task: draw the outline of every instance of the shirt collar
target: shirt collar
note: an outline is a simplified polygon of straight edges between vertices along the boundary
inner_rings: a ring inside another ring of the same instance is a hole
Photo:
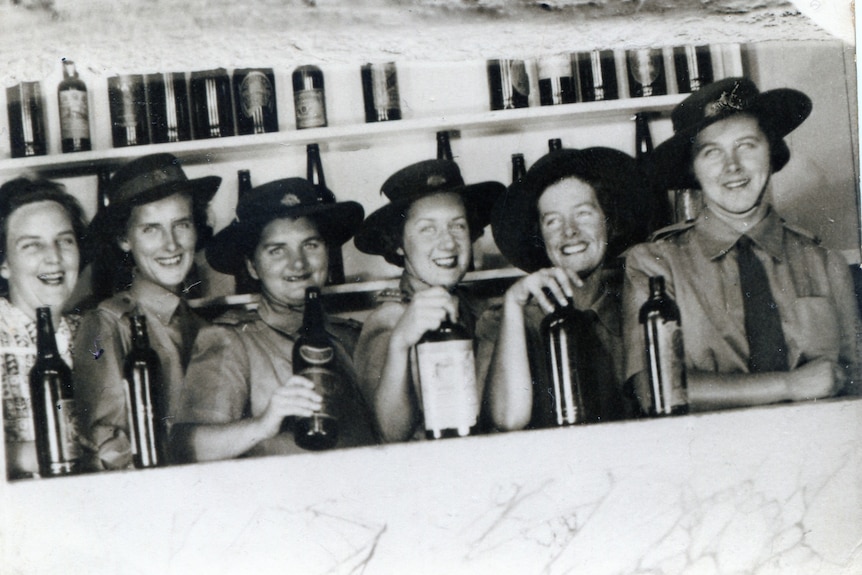
[[[743,234],[733,229],[718,217],[706,206],[702,211],[694,226],[698,233],[706,254],[710,259],[714,260],[723,256],[732,250],[739,239]],[[751,228],[745,235],[751,238],[756,245],[765,251],[773,258],[777,260],[781,260],[783,231],[782,220],[770,206],[765,217]]]
[[[140,276],[135,276],[129,291],[136,303],[150,315],[155,316],[163,325],[168,325],[182,303],[182,299],[174,293]]]
[[[261,296],[257,311],[258,315],[263,322],[270,327],[294,339],[296,338],[302,325],[303,317],[303,313],[301,309],[297,308],[285,307],[278,309],[265,297]]]

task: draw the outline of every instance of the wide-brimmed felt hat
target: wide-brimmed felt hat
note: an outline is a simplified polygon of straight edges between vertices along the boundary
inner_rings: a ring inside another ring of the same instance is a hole
[[[170,153],[157,153],[135,159],[121,167],[115,172],[109,181],[106,192],[110,204],[97,213],[90,224],[89,235],[97,241],[103,241],[105,233],[114,230],[119,223],[117,219],[127,218],[131,208],[163,199],[179,192],[189,193],[195,201],[205,205],[213,198],[221,183],[221,178],[217,176],[207,176],[190,180],[184,172],[178,159]]]
[[[490,221],[490,212],[497,197],[506,190],[502,183],[490,181],[466,185],[455,162],[447,160],[427,160],[404,167],[388,178],[381,187],[381,192],[390,202],[374,212],[366,218],[354,240],[355,244],[360,251],[374,255],[382,255],[391,263],[402,265],[403,260],[396,252],[399,242],[395,241],[400,234],[401,226],[412,203],[421,198],[438,193],[455,193],[461,196],[466,208],[472,242],[483,234],[483,229]]]
[[[242,194],[239,200],[234,221],[214,236],[206,249],[206,259],[213,268],[222,273],[235,274],[245,267],[245,256],[253,251],[264,227],[273,220],[281,218],[297,219],[303,217],[311,217],[318,227],[318,231],[330,246],[340,246],[350,239],[363,221],[364,209],[359,203],[352,201],[329,203],[323,203],[315,186],[304,178],[287,178],[273,181],[253,188]]]
[[[503,256],[513,265],[529,273],[553,265],[547,255],[540,229],[537,205],[540,196],[550,185],[573,176],[592,186],[608,222],[608,246],[605,258],[609,259],[617,256],[632,244],[645,240],[648,234],[654,202],[642,180],[636,161],[626,153],[610,148],[594,147],[583,149],[560,149],[547,154],[534,163],[521,181],[513,184],[498,199],[493,209],[491,224],[494,239]]]
[[[671,115],[674,135],[656,148],[651,156],[652,171],[659,183],[667,189],[699,187],[695,181],[691,170],[694,139],[698,132],[717,122],[741,113],[756,117],[761,127],[770,139],[772,171],[777,172],[784,167],[789,159],[790,153],[783,138],[803,123],[812,110],[812,102],[808,96],[794,89],[782,88],[761,92],[753,81],[743,77],[731,77],[714,82],[693,93],[675,107]]]

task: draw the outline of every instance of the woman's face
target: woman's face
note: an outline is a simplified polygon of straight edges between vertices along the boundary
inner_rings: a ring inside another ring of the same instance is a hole
[[[744,114],[738,114],[710,125],[697,134],[693,154],[693,168],[695,176],[702,189],[706,203],[720,214],[735,216],[745,215],[756,208],[760,203],[771,173],[771,165],[769,141],[754,117]]]
[[[265,226],[253,256],[253,261],[248,263],[249,274],[261,282],[262,295],[281,305],[303,305],[306,287],[323,287],[327,279],[329,261],[327,247],[314,222],[308,218],[303,217],[295,220],[284,218],[273,220]]]
[[[69,212],[55,201],[39,201],[22,206],[14,211],[7,220],[6,240],[7,250],[5,261],[0,266],[0,275],[8,281],[10,302],[34,319],[36,307],[50,306],[55,319],[75,287],[79,268],[79,249]]]
[[[197,234],[193,219],[192,198],[186,194],[177,193],[160,200],[134,207],[130,216],[125,237],[120,239],[119,244],[124,251],[131,253],[136,267],[136,276],[145,279],[170,291],[175,291],[181,284],[192,267],[197,239]]]
[[[598,202],[595,191],[592,186],[575,177],[562,180],[546,188],[538,200],[538,213],[540,229],[545,245],[546,252],[553,265],[562,268],[568,272],[586,276],[601,265],[607,249],[607,230],[606,217]]]
[[[427,284],[434,286],[454,287],[467,272],[472,256],[472,248],[466,211],[463,201],[459,195],[454,193],[440,193],[417,199],[410,207],[404,226],[402,241],[403,248],[398,248],[398,253],[404,257],[407,272]]]

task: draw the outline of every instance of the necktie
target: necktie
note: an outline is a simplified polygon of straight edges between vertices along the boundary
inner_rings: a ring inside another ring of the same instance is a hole
[[[746,335],[749,345],[749,372],[787,371],[787,348],[776,303],[773,299],[768,279],[764,267],[753,251],[751,239],[743,234],[736,244],[740,283],[742,293]]]

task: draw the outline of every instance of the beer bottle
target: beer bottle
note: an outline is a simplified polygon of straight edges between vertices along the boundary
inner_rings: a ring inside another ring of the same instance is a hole
[[[649,277],[650,297],[640,309],[639,322],[644,325],[646,359],[648,367],[650,390],[650,402],[649,415],[655,416],[678,415],[688,413],[688,402],[683,341],[679,308],[673,299],[666,293],[664,276]]]
[[[550,397],[550,412],[544,419],[558,426],[562,426],[585,423],[589,415],[585,407],[584,387],[589,383],[584,380],[584,368],[591,358],[584,356],[588,348],[582,343],[581,338],[590,331],[584,313],[574,308],[573,302],[570,298],[566,307],[557,303],[554,311],[543,319],[540,327],[550,379],[547,392]]]
[[[319,203],[329,204],[337,201],[334,194],[326,185],[320,152],[318,143],[307,144],[307,180],[316,188]],[[345,280],[344,264],[341,246],[334,245],[328,246],[329,266],[328,283],[333,284],[343,284]]]
[[[443,160],[454,161],[450,143],[449,131],[439,131],[436,133],[437,147],[437,160]]]
[[[124,362],[124,375],[127,391],[130,443],[131,441],[134,466],[139,469],[166,465],[167,433],[162,385],[160,377],[160,361],[154,350],[150,347],[145,316],[136,314],[129,318],[132,337],[132,347]]]
[[[80,80],[74,61],[63,59],[63,79],[58,86],[58,106],[60,118],[61,149],[63,153],[85,151],[91,150],[87,86]]]
[[[303,322],[299,336],[295,342],[292,355],[293,372],[307,378],[314,383],[314,390],[323,397],[321,408],[309,417],[298,417],[294,423],[294,440],[299,447],[310,450],[323,450],[335,447],[339,436],[339,400],[344,377],[337,364],[333,342],[325,329],[323,308],[318,287],[308,287],[306,290]]]
[[[553,152],[562,149],[562,143],[560,138],[553,138],[548,140],[549,152]]]
[[[256,293],[258,290],[258,284],[251,276],[245,266],[241,266],[235,276],[235,294],[241,294]],[[237,205],[240,202],[242,197],[253,187],[251,180],[250,171],[246,169],[242,169],[237,171],[238,181],[238,186]]]
[[[426,439],[436,439],[474,435],[478,430],[479,396],[475,372],[475,361],[472,338],[464,327],[446,318],[437,329],[426,332],[415,346],[415,361],[423,411]]]
[[[521,153],[516,153],[511,155],[512,167],[512,184],[520,184],[526,175],[526,168],[524,155]]]
[[[50,307],[40,307],[36,309],[37,321],[37,359],[29,374],[30,393],[35,435],[39,473],[41,477],[47,477],[72,474],[78,472],[78,460],[82,454],[77,440],[76,417],[73,394],[71,370],[59,355],[56,343]]]

